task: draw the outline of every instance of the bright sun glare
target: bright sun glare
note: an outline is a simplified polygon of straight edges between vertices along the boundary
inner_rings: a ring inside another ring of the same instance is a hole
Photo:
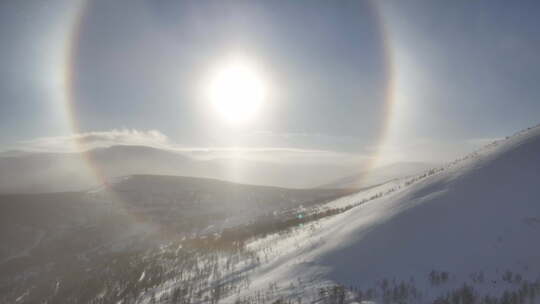
[[[231,123],[242,123],[254,119],[264,101],[265,95],[265,90],[263,82],[255,70],[246,63],[238,62],[223,67],[217,71],[211,81],[209,91],[211,102],[221,116],[227,121]]]

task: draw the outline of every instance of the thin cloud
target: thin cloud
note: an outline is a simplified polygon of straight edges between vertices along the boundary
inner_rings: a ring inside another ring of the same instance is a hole
[[[235,159],[241,161],[257,161],[296,164],[336,164],[343,165],[364,163],[369,160],[368,156],[358,154],[315,149],[306,149],[286,147],[184,147],[171,141],[168,137],[159,131],[155,130],[142,131],[133,129],[114,129],[109,131],[89,132],[74,134],[66,136],[43,137],[19,142],[12,149],[29,152],[74,153],[94,149],[122,145],[145,146],[181,154],[198,160]]]
[[[137,145],[154,147],[159,148],[165,148],[170,145],[167,136],[156,130],[142,131],[131,129],[114,129],[109,131],[89,132],[81,133],[65,136],[43,137],[20,142],[15,145],[14,149],[35,152],[42,152],[63,153],[78,152],[98,148],[104,148],[116,145]]]

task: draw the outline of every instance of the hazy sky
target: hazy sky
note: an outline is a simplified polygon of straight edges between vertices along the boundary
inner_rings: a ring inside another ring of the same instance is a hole
[[[368,155],[384,142],[385,155],[394,160],[441,160],[454,157],[485,142],[538,123],[540,119],[540,3],[533,1],[482,0],[426,1],[202,1],[143,0],[117,1],[95,0],[87,3],[72,1],[14,1],[0,2],[0,147],[5,148],[37,138],[67,136],[75,132],[108,132],[114,129],[136,130],[139,141],[141,134],[163,135],[177,147],[265,147],[331,151]],[[203,95],[210,76],[221,63],[234,56],[241,56],[255,65],[267,89],[265,101],[256,119],[246,124],[232,125],[220,119]],[[66,102],[72,103],[79,128],[73,131]],[[387,87],[392,89],[392,109],[386,113]]]

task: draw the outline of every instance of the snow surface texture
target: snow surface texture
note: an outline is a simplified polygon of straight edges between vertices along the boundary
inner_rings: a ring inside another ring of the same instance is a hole
[[[284,237],[276,235],[254,241],[249,247],[258,251],[264,263],[251,274],[251,286],[243,296],[252,295],[259,290],[267,290],[272,283],[290,287],[281,289],[281,297],[305,296],[306,284],[312,287],[334,284],[372,286],[384,278],[409,281],[412,276],[426,296],[437,296],[429,287],[426,279],[432,270],[449,272],[451,276],[448,288],[459,286],[468,281],[473,273],[485,273],[487,279],[478,289],[485,294],[499,295],[508,286],[500,278],[507,269],[519,273],[526,279],[535,280],[540,274],[540,136],[540,127],[536,126],[491,144],[476,152],[447,166],[444,170],[406,186],[398,186],[399,181],[394,181],[392,186],[382,185],[382,189],[372,189],[328,204],[343,205],[360,201],[379,191],[385,192],[390,186],[398,190],[363,204],[344,213],[298,229],[294,234]],[[243,295],[227,298],[230,303]]]

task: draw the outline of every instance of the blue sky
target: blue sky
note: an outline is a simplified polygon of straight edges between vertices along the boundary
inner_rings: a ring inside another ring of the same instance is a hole
[[[114,129],[155,130],[166,135],[168,141],[179,147],[271,147],[324,150],[365,155],[381,142],[380,130],[391,118],[391,146],[395,159],[440,160],[454,157],[490,139],[504,136],[540,122],[540,60],[538,55],[540,48],[540,6],[537,1],[460,0],[456,1],[273,1],[111,1],[95,0],[85,6],[77,39],[70,40],[74,20],[83,6],[73,1],[5,1],[0,4],[0,135],[0,147],[6,148],[35,138],[68,136],[72,133],[64,106],[66,88],[62,81],[68,45],[74,46],[72,69],[75,113],[81,132],[107,132]],[[265,105],[255,121],[243,126],[231,126],[215,117],[212,109],[201,97],[201,89],[212,70],[228,57],[241,54],[257,64],[269,89]],[[394,114],[389,118],[384,115],[385,92],[389,79],[382,36],[387,38],[396,86]]]

